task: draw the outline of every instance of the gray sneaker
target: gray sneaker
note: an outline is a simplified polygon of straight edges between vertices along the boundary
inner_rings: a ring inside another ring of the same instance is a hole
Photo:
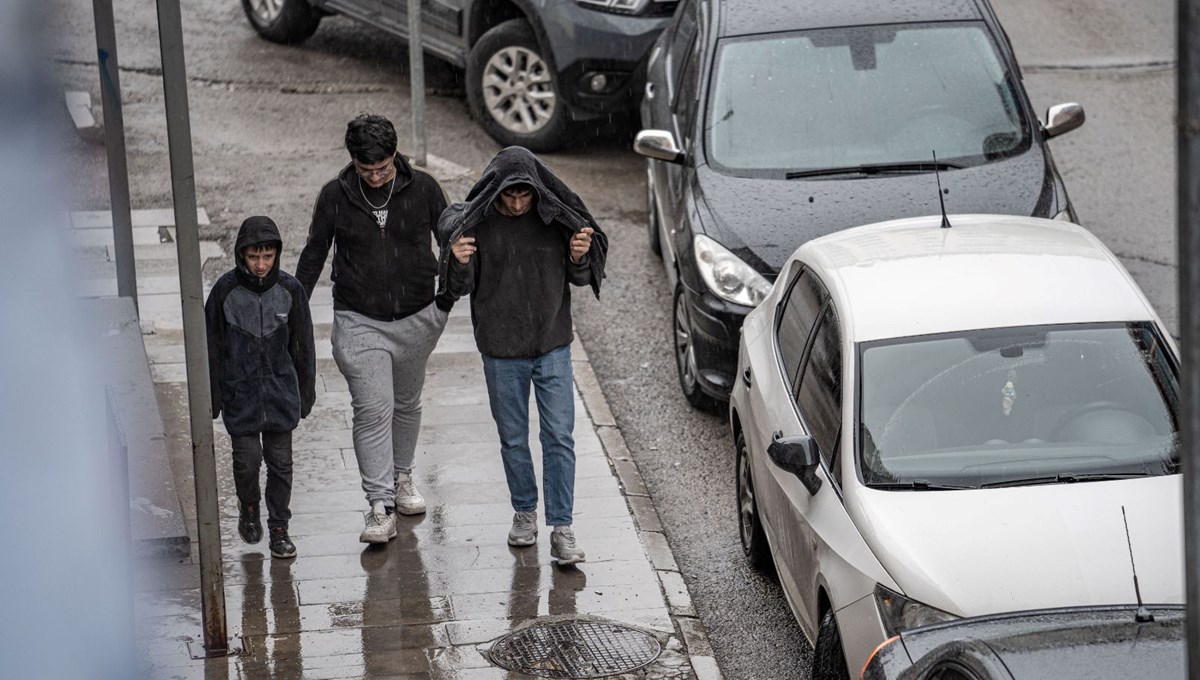
[[[565,526],[555,526],[552,531],[551,538],[551,557],[557,560],[560,565],[574,564],[585,561],[585,552],[578,547],[571,525]]]
[[[364,513],[365,527],[359,537],[360,542],[372,544],[379,544],[386,543],[397,535],[395,523],[395,516],[387,513],[383,502],[377,500],[368,511]]]
[[[523,547],[535,545],[538,532],[536,511],[518,511],[513,515],[512,527],[508,535],[508,545],[516,547]]]
[[[426,513],[426,502],[417,489],[411,473],[400,473],[396,480],[395,487],[395,507],[397,512],[406,515],[417,515]]]

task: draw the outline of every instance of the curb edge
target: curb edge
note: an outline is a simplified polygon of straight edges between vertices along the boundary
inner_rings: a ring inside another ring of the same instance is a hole
[[[572,344],[572,357],[574,380],[613,473],[617,478],[645,551],[654,569],[671,617],[685,645],[689,661],[698,680],[724,680],[711,648],[706,629],[695,611],[690,594],[666,537],[657,511],[607,402],[578,333]]]

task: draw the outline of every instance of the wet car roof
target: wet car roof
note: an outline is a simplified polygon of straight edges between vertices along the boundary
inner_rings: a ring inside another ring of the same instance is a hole
[[[974,0],[891,0],[882,3],[874,0],[727,0],[722,4],[723,14],[720,35],[726,37],[795,30],[878,24],[975,20],[982,19]]]
[[[940,229],[941,216],[905,219],[850,229],[814,240],[800,247],[806,261],[815,263],[835,299],[845,328],[854,342],[966,330],[1035,325],[1148,320],[1154,318],[1153,311],[1119,262],[1094,236],[1078,225],[1035,218],[986,215],[952,215],[950,229]]]
[[[1059,677],[1123,678],[1146,677],[1182,677],[1185,664],[1185,612],[1182,607],[1149,605],[1154,621],[1135,621],[1136,606],[1075,608],[1014,613],[965,619],[900,633],[908,655],[916,661],[916,667],[927,668],[936,660],[954,656],[954,650],[972,647],[972,641],[982,641],[984,654],[997,656],[1016,680]]]

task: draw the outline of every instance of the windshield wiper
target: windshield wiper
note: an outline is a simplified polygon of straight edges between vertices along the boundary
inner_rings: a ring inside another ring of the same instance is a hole
[[[889,482],[869,483],[865,485],[870,488],[888,490],[907,490],[922,491],[955,490],[974,489],[978,487],[970,486],[952,485],[936,483],[931,483],[925,480],[915,480],[903,482]]]
[[[1043,476],[999,481],[981,484],[980,488],[995,488],[1045,484],[1087,482],[1120,480],[1150,476],[1150,472],[1143,471],[1139,472],[1119,473],[1095,473],[1073,474],[1065,473],[1048,476]]]
[[[785,179],[792,179],[849,174],[875,175],[896,173],[898,174],[909,173],[932,172],[936,169],[940,171],[961,168],[961,165],[943,162],[921,161],[923,162],[906,162],[871,164],[844,167],[790,171],[785,174]]]

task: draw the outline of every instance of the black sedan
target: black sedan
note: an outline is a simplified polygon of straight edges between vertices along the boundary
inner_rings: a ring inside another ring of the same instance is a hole
[[[1171,680],[1186,677],[1184,608],[1179,606],[1070,608],[965,619],[907,630],[883,643],[863,667],[861,680],[1058,680],[1071,677],[1098,680],[1138,678]]]
[[[1083,110],[1076,103],[1053,106],[1042,125],[1033,112],[1011,47],[987,0],[916,0],[883,3],[863,0],[683,0],[652,51],[635,150],[646,156],[650,246],[663,257],[674,299],[672,335],[681,388],[692,405],[709,408],[727,400],[734,379],[738,335],[744,316],[764,297],[784,260],[804,241],[848,227],[898,218],[935,214],[941,209],[933,170],[940,170],[947,212],[1028,215],[1075,221],[1075,214],[1046,142],[1084,122]]]

